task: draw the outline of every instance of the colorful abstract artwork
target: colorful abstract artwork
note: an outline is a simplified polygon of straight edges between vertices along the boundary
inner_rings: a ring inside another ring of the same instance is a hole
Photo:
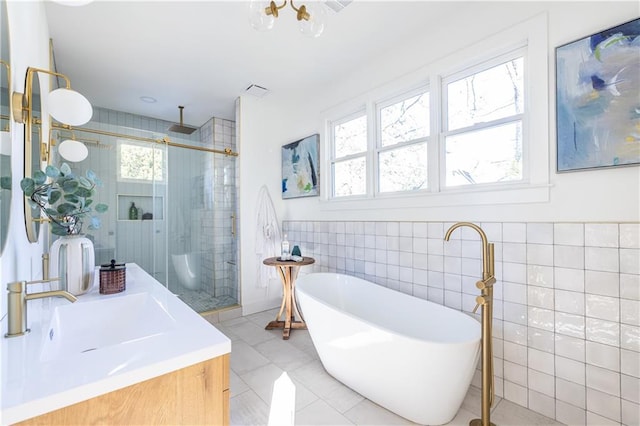
[[[640,18],[556,48],[556,102],[557,124],[557,172],[606,167],[640,164]]]
[[[282,198],[285,199],[319,195],[319,147],[319,135],[315,134],[295,142],[282,146]]]

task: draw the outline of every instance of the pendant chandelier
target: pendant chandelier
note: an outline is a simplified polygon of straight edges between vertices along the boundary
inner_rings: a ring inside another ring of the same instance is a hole
[[[267,31],[273,28],[276,19],[279,15],[279,11],[285,7],[288,1],[293,9],[296,13],[300,31],[305,35],[312,37],[318,37],[323,32],[326,22],[326,18],[327,14],[325,4],[319,1],[313,1],[303,4],[298,7],[294,6],[293,0],[283,0],[282,4],[278,5],[272,0],[251,0],[249,8],[251,26],[258,31]]]

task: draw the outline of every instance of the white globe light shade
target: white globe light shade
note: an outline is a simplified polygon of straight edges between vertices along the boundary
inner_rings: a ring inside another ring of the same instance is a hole
[[[77,162],[82,161],[87,158],[88,154],[88,150],[86,146],[82,143],[78,141],[69,139],[61,142],[58,148],[58,154],[66,160],[72,162]]]
[[[310,15],[309,20],[304,20],[299,21],[299,28],[302,34],[306,36],[315,38],[320,36],[324,30],[327,19],[327,14],[325,5],[322,2],[312,1],[305,5],[307,13]]]
[[[272,29],[274,25],[275,21],[275,17],[272,15],[267,15],[266,10],[270,5],[270,1],[260,0],[252,0],[249,5],[249,21],[251,25],[255,30],[260,31],[267,31]]]
[[[77,126],[85,124],[91,119],[93,112],[92,107],[88,100],[83,95],[73,90],[64,88],[60,88],[50,92],[47,101],[50,115],[59,122],[73,126]]]

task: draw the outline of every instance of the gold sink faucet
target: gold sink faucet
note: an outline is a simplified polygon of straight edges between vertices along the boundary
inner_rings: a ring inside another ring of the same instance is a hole
[[[482,257],[483,261],[482,272],[482,279],[476,282],[476,287],[481,290],[481,295],[476,297],[476,305],[472,312],[475,313],[479,307],[482,307],[481,315],[482,329],[482,381],[481,404],[481,418],[470,420],[470,426],[495,426],[490,420],[490,409],[493,403],[495,392],[493,378],[492,327],[493,285],[496,281],[495,277],[494,244],[488,242],[486,235],[480,227],[470,222],[458,222],[449,228],[445,234],[444,240],[449,241],[451,235],[454,230],[460,227],[469,227],[477,231],[480,236],[482,243]]]
[[[58,290],[26,294],[26,287],[30,284],[45,283],[59,280],[59,278],[47,279],[31,281],[20,281],[12,282],[7,285],[8,295],[7,301],[8,305],[7,315],[8,319],[8,331],[4,337],[15,337],[23,335],[30,331],[27,327],[27,301],[30,300],[51,297],[63,297],[73,303],[78,299],[68,291]]]

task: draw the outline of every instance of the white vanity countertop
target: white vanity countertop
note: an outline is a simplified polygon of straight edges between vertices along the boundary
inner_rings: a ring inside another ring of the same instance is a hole
[[[2,425],[14,423],[79,402],[231,352],[231,343],[229,339],[138,266],[134,264],[127,264],[126,275],[126,288],[124,292],[111,295],[99,295],[99,273],[97,269],[93,288],[89,293],[79,296],[73,307],[89,309],[102,301],[123,302],[115,299],[134,295],[129,300],[145,300],[154,309],[163,311],[163,325],[144,323],[144,318],[133,319],[149,333],[142,338],[132,338],[122,343],[110,344],[83,352],[57,347],[58,353],[63,352],[63,356],[51,356],[53,328],[50,323],[56,307],[71,306],[70,302],[62,298],[35,299],[27,302],[27,325],[32,331],[24,336],[9,338],[3,337],[7,330],[6,317],[1,323],[1,402],[0,421]],[[147,293],[151,298],[143,299],[142,293]],[[114,320],[123,329],[122,321]],[[94,303],[83,307],[79,304]],[[29,294],[35,290],[29,286]],[[49,352],[43,350],[46,344]],[[109,338],[101,338],[104,343]]]

